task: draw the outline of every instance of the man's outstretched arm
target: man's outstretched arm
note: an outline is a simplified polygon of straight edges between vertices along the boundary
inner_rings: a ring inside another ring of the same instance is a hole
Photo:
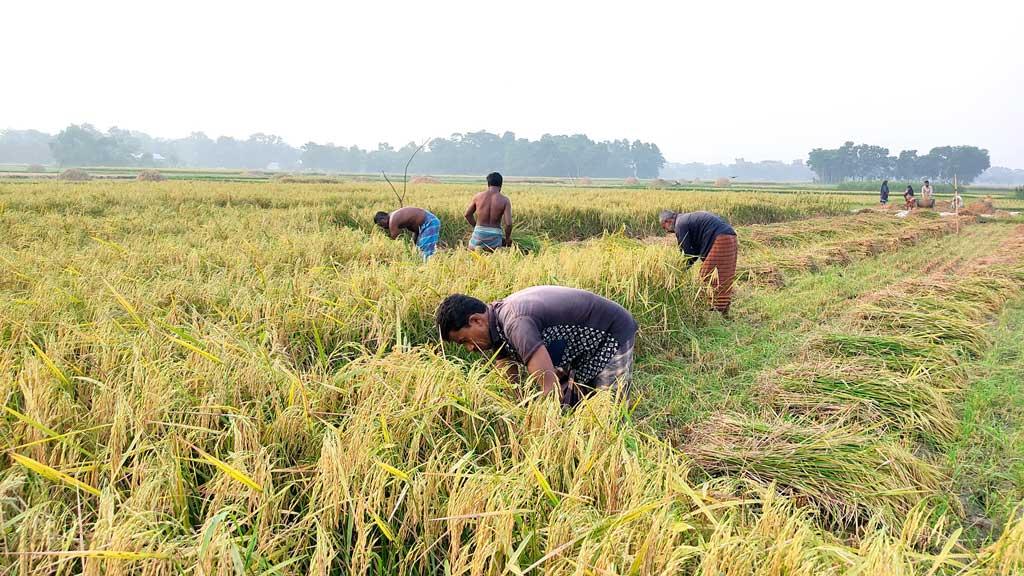
[[[507,202],[501,217],[501,221],[504,228],[504,245],[507,247],[512,245],[512,229],[513,227],[511,202]]]
[[[532,376],[540,383],[543,395],[554,394],[557,398],[561,399],[561,391],[556,373],[548,351],[546,347],[542,345],[533,354],[527,362],[527,372]]]

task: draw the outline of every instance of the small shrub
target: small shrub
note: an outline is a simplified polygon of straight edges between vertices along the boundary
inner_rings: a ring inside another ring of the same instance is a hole
[[[715,180],[715,187],[727,187],[731,186],[731,179],[724,177],[720,177]]]
[[[1019,199],[1024,199],[1024,186],[1019,186],[1014,189],[1014,196]]]
[[[137,175],[136,180],[141,181],[162,181],[166,179],[164,175],[160,171],[153,169],[147,169],[143,170]]]
[[[61,180],[72,181],[88,181],[92,179],[92,176],[84,170],[77,168],[69,168],[62,172],[59,177]]]

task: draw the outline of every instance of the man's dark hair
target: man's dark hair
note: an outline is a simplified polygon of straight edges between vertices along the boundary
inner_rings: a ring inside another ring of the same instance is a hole
[[[464,294],[454,294],[447,297],[439,306],[436,313],[436,324],[439,329],[442,338],[447,341],[451,332],[456,331],[468,326],[470,315],[486,312],[487,308],[485,303],[480,300]]]
[[[374,215],[374,223],[382,227],[387,226],[389,218],[389,212],[379,211]]]
[[[486,178],[488,186],[492,186],[496,187],[501,188],[503,184],[503,179],[501,174],[497,172],[493,172],[488,174]]]

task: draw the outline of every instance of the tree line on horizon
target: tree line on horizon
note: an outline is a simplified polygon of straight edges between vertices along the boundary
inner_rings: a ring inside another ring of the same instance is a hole
[[[628,177],[691,180],[713,180],[724,177],[740,181],[809,182],[833,183],[880,179],[948,181],[955,173],[961,181],[1003,185],[1024,184],[1024,170],[989,166],[988,151],[972,146],[941,146],[922,156],[912,149],[891,157],[885,147],[847,142],[837,149],[814,148],[807,160],[750,162],[738,157],[733,164],[667,163],[657,144],[625,140],[595,141],[584,135],[545,135],[536,141],[517,137],[510,132],[499,135],[480,130],[436,139],[417,155],[410,171],[422,174],[479,174],[497,170],[512,176],[592,177],[623,178]],[[66,166],[94,166],[212,168],[363,173],[400,172],[419,145],[411,142],[397,149],[383,142],[374,150],[310,142],[296,149],[279,136],[257,133],[243,140],[224,136],[214,139],[199,131],[178,139],[156,138],[142,132],[112,128],[103,132],[88,124],[70,125],[56,135],[34,130],[0,130],[0,164],[36,164]]]
[[[7,130],[0,133],[0,163],[53,164],[60,166],[117,166],[263,169],[329,172],[400,172],[421,145],[411,142],[399,148],[383,142],[374,150],[309,142],[298,148],[291,146],[281,136],[257,133],[243,140],[225,136],[214,139],[199,131],[179,139],[157,138],[142,132],[113,127],[104,132],[88,124],[69,126],[55,136],[34,130]],[[625,140],[594,141],[585,135],[544,135],[538,140],[518,138],[511,131],[500,135],[478,130],[434,139],[417,155],[411,169],[418,173],[459,174],[483,174],[495,170],[519,176],[655,178],[666,162],[657,144]]]
[[[841,147],[834,149],[815,148],[809,153],[807,165],[815,174],[819,182],[831,184],[852,180],[880,180],[884,179],[909,180],[929,179],[936,182],[953,182],[954,176],[964,184],[971,183],[990,168],[989,151],[973,146],[943,146],[932,148],[926,155],[919,155],[916,150],[903,150],[896,156],[891,156],[885,147],[847,141]]]

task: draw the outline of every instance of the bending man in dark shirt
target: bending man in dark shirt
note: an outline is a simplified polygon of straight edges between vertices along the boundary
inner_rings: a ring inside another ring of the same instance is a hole
[[[701,279],[710,284],[713,308],[727,316],[730,307],[735,276],[738,247],[736,233],[729,223],[722,218],[710,212],[702,211],[686,213],[678,213],[668,210],[662,210],[658,216],[664,231],[674,232],[688,268],[697,258],[704,260],[700,270]]]
[[[413,241],[422,254],[424,261],[434,254],[438,242],[441,223],[437,217],[424,209],[413,207],[404,207],[390,213],[384,212],[377,212],[374,217],[374,223],[387,232],[392,239],[396,239],[403,229],[413,233]]]
[[[627,394],[632,374],[633,351],[637,325],[630,313],[618,304],[588,291],[555,286],[537,286],[514,293],[501,300],[488,304],[466,295],[454,294],[445,299],[437,310],[436,322],[444,340],[463,345],[469,351],[497,350],[499,359],[512,362],[512,366],[525,365],[527,373],[535,377],[545,394],[557,393],[564,405],[575,405],[584,396],[600,388],[620,389],[623,396]]]

